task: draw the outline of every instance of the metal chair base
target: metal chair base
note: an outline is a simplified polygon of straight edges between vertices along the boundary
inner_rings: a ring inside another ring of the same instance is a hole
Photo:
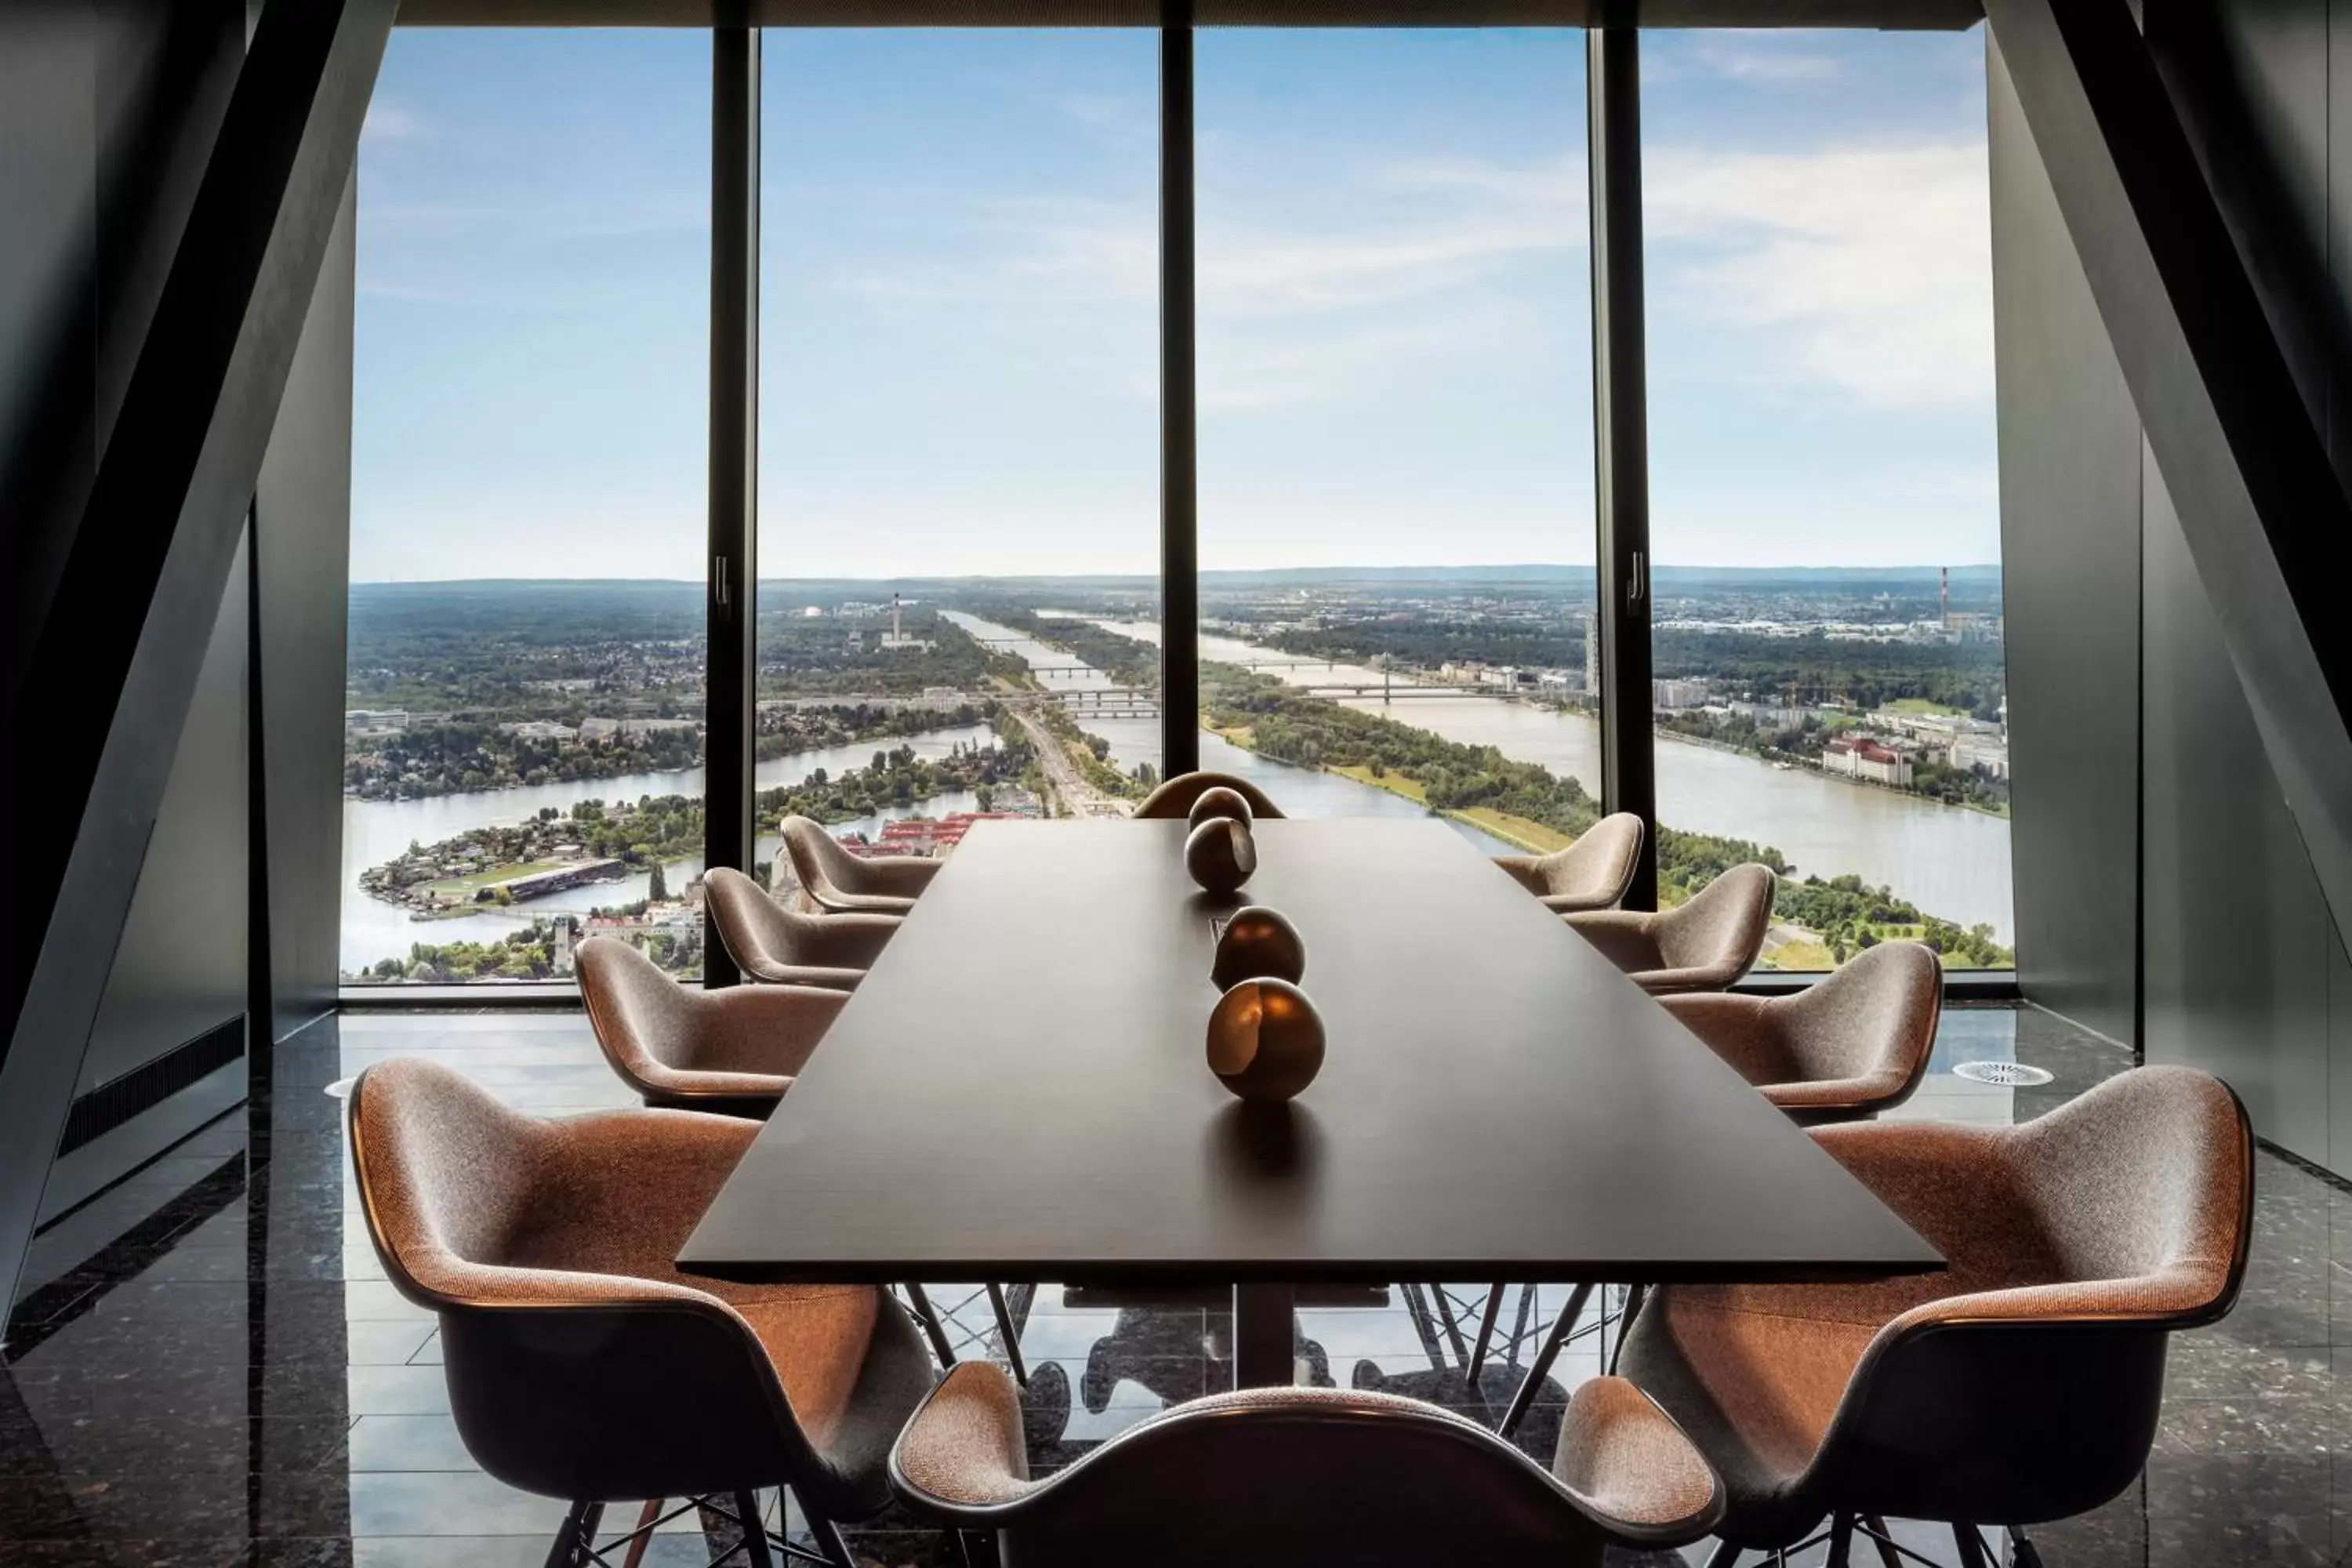
[[[739,1555],[751,1568],[775,1568],[779,1553],[784,1561],[819,1564],[825,1568],[856,1568],[837,1526],[803,1505],[801,1509],[818,1548],[814,1552],[765,1527],[755,1493],[739,1490],[722,1501],[713,1495],[689,1498],[667,1512],[660,1511],[664,1500],[648,1500],[631,1531],[599,1548],[594,1540],[605,1506],[603,1502],[574,1501],[544,1562],[547,1568],[637,1568],[656,1529],[697,1509],[733,1525],[740,1534],[712,1559],[711,1568],[735,1563]],[[611,1554],[624,1552],[618,1563]]]
[[[1902,1568],[1906,1561],[1925,1568],[1948,1567],[1895,1541],[1883,1517],[1842,1513],[1832,1515],[1824,1530],[1793,1544],[1771,1550],[1748,1549],[1727,1542],[1718,1543],[1707,1561],[1706,1568],[1734,1568],[1752,1550],[1759,1558],[1758,1568],[1785,1568],[1791,1557],[1827,1542],[1824,1568],[1852,1568],[1852,1551],[1857,1535],[1873,1543],[1882,1568]],[[1954,1522],[1950,1527],[1961,1568],[1996,1568],[1997,1557],[1976,1525]],[[2041,1568],[2041,1555],[2019,1526],[2008,1526],[2005,1533],[2011,1547],[2011,1568]]]

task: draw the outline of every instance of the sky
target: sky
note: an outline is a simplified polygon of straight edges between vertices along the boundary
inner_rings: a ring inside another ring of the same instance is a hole
[[[762,91],[760,569],[762,576],[1152,572],[1158,542],[1157,41],[1150,32],[793,31],[766,35]],[[1560,30],[1210,31],[1195,40],[1200,528],[1203,567],[1590,562],[1594,554],[1582,36]],[[707,462],[709,41],[695,31],[396,31],[361,142],[352,579],[700,575]],[[1653,543],[1663,564],[1963,564],[1998,560],[1983,46],[1981,34],[1649,32],[1643,38]]]

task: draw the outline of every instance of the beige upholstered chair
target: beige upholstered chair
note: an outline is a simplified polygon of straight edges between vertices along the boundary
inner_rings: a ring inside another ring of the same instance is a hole
[[[849,998],[845,992],[800,985],[746,984],[713,991],[680,984],[627,942],[598,936],[580,942],[574,957],[585,1009],[607,1061],[649,1108],[684,1109],[764,1120],[772,1113]],[[943,1367],[957,1361],[943,1322],[919,1282],[904,1282],[917,1318]],[[984,1286],[1008,1359],[1024,1385],[1028,1375],[1007,1299],[1000,1283]],[[861,921],[874,917],[837,916],[816,919]]]
[[[1158,1568],[1214,1563],[1229,1568],[1327,1563],[1374,1568],[1443,1561],[1498,1568],[1597,1566],[1609,1542],[1664,1549],[1707,1534],[1719,1508],[1719,1482],[1673,1424],[1623,1379],[1598,1378],[1580,1388],[1565,1413],[1555,1461],[1549,1471],[1475,1424],[1432,1405],[1381,1393],[1283,1387],[1218,1394],[1180,1405],[1102,1443],[1066,1468],[1034,1479],[1027,1473],[1021,1408],[1005,1376],[991,1364],[955,1368],[909,1424],[891,1456],[893,1481],[912,1512],[960,1531],[997,1532],[1003,1560],[1025,1568]]]
[[[1634,813],[1616,813],[1601,818],[1566,848],[1549,854],[1496,857],[1494,862],[1555,911],[1565,913],[1613,909],[1626,893],[1638,866],[1644,832],[1643,820]]]
[[[650,1498],[709,1498],[758,1531],[758,1489],[789,1485],[831,1562],[849,1568],[835,1521],[871,1517],[888,1502],[887,1448],[932,1382],[928,1357],[907,1318],[874,1286],[739,1285],[681,1276],[673,1258],[758,1130],[756,1121],[675,1111],[629,1110],[546,1121],[516,1113],[445,1067],[402,1058],[370,1068],[353,1084],[347,1110],[360,1205],[388,1279],[404,1296],[438,1314],[451,1413],[471,1457],[501,1483],[572,1504],[551,1563],[577,1564],[607,1502]]]
[[[581,993],[593,1031],[609,1064],[647,1105],[764,1116],[789,1088],[848,998],[845,992],[803,986],[743,985],[713,991],[679,984],[628,942],[609,937],[591,937],[577,944],[575,961]]]
[[[1234,789],[1247,803],[1255,818],[1282,819],[1285,814],[1261,788],[1238,775],[1199,770],[1170,777],[1153,789],[1137,806],[1132,816],[1138,819],[1186,819],[1199,796],[1212,787]]]
[[[1933,1047],[1941,1008],[1942,970],[1934,951],[1913,942],[1886,942],[1866,950],[1827,978],[1798,993],[1778,997],[1692,994],[1664,998],[1663,1005],[1774,1103],[1805,1124],[1868,1118],[1909,1100],[1924,1077]]]
[[[1601,910],[1563,916],[1568,924],[1654,995],[1720,989],[1737,981],[1756,962],[1768,930],[1776,884],[1772,871],[1751,863],[1729,868],[1678,907],[1657,912]]]
[[[786,854],[805,891],[822,908],[835,913],[905,914],[944,864],[940,859],[907,856],[865,858],[851,854],[819,822],[793,815],[782,819],[781,831]]]
[[[854,990],[901,923],[900,917],[874,914],[811,915],[784,908],[751,878],[728,868],[713,868],[705,874],[706,897],[723,945],[743,975],[765,984],[815,986],[842,991]]]
[[[1952,1521],[1965,1568],[1986,1563],[1978,1526],[2021,1528],[2090,1510],[2122,1492],[2146,1464],[2158,1416],[2168,1335],[2226,1315],[2241,1288],[2251,1227],[2252,1139],[2242,1105],[2220,1081],[2185,1068],[2144,1068],[2124,1073],[2042,1118],[2011,1129],[1878,1122],[1821,1128],[1812,1136],[1948,1259],[1947,1272],[1878,1282],[1831,1285],[1660,1287],[1643,1305],[1622,1353],[1620,1369],[1676,1417],[1723,1475],[1728,1496],[1716,1565],[1733,1563],[1740,1551],[1787,1548],[1830,1517],[1832,1568],[1843,1568],[1853,1535],[1890,1516]]]

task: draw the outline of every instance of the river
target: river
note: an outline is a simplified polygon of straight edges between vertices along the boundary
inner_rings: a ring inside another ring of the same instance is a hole
[[[1850,872],[1892,889],[1930,913],[1965,925],[1988,924],[2003,943],[2014,940],[2007,820],[1801,769],[1776,769],[1753,757],[1662,738],[1656,755],[1660,818],[1673,827],[1743,838],[1779,848],[1802,872],[1828,877]],[[341,963],[348,972],[407,952],[411,943],[495,940],[547,913],[625,903],[646,896],[646,874],[572,889],[507,910],[423,922],[358,890],[358,874],[418,843],[434,843],[478,826],[519,822],[549,805],[563,811],[580,800],[701,793],[703,771],[695,769],[399,801],[344,801]],[[1587,716],[1465,693],[1442,698],[1347,700],[1349,706],[1399,719],[1465,744],[1487,746],[1598,788],[1599,727]],[[1297,768],[1202,734],[1202,765],[1250,778],[1298,816],[1425,816],[1423,808],[1388,792],[1331,773]],[[975,725],[793,754],[757,765],[759,788],[800,782],[820,767],[835,773],[868,764],[875,750],[909,744],[923,757],[943,756],[957,744],[994,743],[991,729]],[[1062,651],[965,613],[947,612],[949,620],[1036,666],[1064,667],[1038,679],[1051,689],[1107,689],[1116,682]],[[1083,727],[1108,742],[1111,759],[1124,768],[1160,759],[1158,720],[1079,717]],[[876,833],[886,820],[977,808],[971,794],[959,792],[837,826],[835,831]],[[1202,658],[1236,663],[1289,659],[1297,656],[1216,635],[1202,636]],[[1345,665],[1267,670],[1295,685],[1381,680],[1380,671]],[[1148,621],[1097,621],[1105,628],[1156,644],[1161,628]],[[679,888],[702,868],[698,857],[665,868],[670,887]],[[1453,825],[1469,840],[1493,854],[1511,847],[1465,824]],[[779,842],[771,834],[759,838],[759,857],[772,858]]]
[[[1965,926],[1987,924],[2003,944],[2014,941],[2009,822],[2002,818],[1800,768],[1780,770],[1754,757],[1661,736],[1655,752],[1659,818],[1668,827],[1744,839],[1778,848],[1801,873],[1831,877],[1853,872],[1869,884],[1887,886],[1925,911]],[[1465,693],[1440,698],[1346,699],[1346,706],[1398,719],[1466,745],[1492,746],[1514,760],[1536,763],[1599,794],[1599,725],[1589,717],[1521,702]],[[1380,670],[1341,664],[1265,669],[1293,685],[1380,682]],[[1234,663],[1296,659],[1296,654],[1206,633],[1200,643],[1202,658]],[[1157,645],[1161,628],[1150,621],[1097,621],[1104,627]]]
[[[519,823],[549,806],[563,812],[582,800],[634,801],[645,795],[701,795],[705,773],[696,768],[397,801],[344,800],[343,810],[341,966],[352,973],[386,957],[405,958],[411,944],[492,941],[523,928],[541,915],[628,903],[646,896],[650,873],[575,888],[503,910],[427,921],[413,921],[404,909],[371,898],[357,886],[361,870],[394,858],[414,843],[432,844],[476,827]],[[945,757],[956,745],[994,745],[994,731],[985,725],[940,729],[908,737],[883,737],[772,759],[755,765],[755,783],[761,789],[803,782],[820,767],[834,774],[868,765],[876,751],[908,745],[922,758]],[[835,827],[835,833],[877,832],[884,821],[978,808],[970,792],[952,792],[910,806],[891,808]],[[664,869],[670,889],[678,889],[702,868],[699,856],[670,863]],[[758,838],[759,858],[773,858],[781,839],[770,833]]]
[[[1376,816],[1423,819],[1432,816],[1426,809],[1397,795],[1339,774],[1297,767],[1233,745],[1206,731],[1201,737],[1201,765],[1246,778],[1280,801],[1286,815],[1297,817]],[[974,637],[989,639],[999,650],[1055,671],[1037,676],[1040,683],[1055,690],[1114,689],[1117,684],[1097,669],[1067,668],[1081,663],[1075,657],[999,625],[961,612],[944,612],[946,617]],[[1075,714],[1082,729],[1108,742],[1110,759],[1124,770],[1147,762],[1158,767],[1161,753],[1160,726],[1158,719],[1087,717],[1081,709]],[[1515,847],[1465,823],[1449,824],[1482,851],[1492,854],[1514,853]]]

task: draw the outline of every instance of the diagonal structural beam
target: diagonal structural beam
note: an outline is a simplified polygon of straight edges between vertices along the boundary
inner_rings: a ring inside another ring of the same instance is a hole
[[[1987,0],[1985,9],[2157,460],[2274,769],[2337,924],[2352,927],[2352,619],[2342,615],[2336,561],[2352,543],[2352,507],[2335,471],[2127,0]]]
[[[269,0],[262,9],[86,504],[65,521],[64,564],[0,734],[0,754],[41,761],[11,780],[20,835],[10,893],[21,916],[0,960],[0,1281],[12,1290],[130,903],[337,210],[352,175],[359,133],[394,14],[395,0]],[[223,888],[221,919],[245,920],[240,890]]]

